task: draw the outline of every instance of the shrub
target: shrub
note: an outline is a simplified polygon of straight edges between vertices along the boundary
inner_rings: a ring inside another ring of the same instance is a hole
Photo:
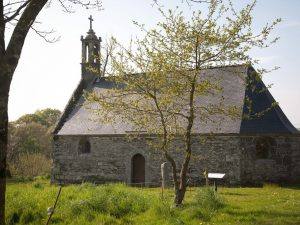
[[[211,188],[200,188],[199,190],[198,188],[195,198],[197,203],[200,207],[214,210],[218,209],[224,206],[224,202],[223,198],[220,197],[217,192],[216,192]]]
[[[41,183],[37,181],[36,180],[33,184],[33,187],[39,189],[43,189],[44,187],[45,186]]]
[[[224,206],[224,200],[211,188],[199,188],[196,193],[195,198],[196,203],[199,207],[211,210],[216,210]]]
[[[50,173],[51,169],[52,161],[43,155],[41,154],[23,154],[18,158],[17,162],[13,164],[10,166],[13,176],[28,177],[32,178],[38,176],[47,175]]]
[[[167,200],[167,199],[162,200],[158,198],[157,198],[152,207],[154,211],[155,215],[155,217],[159,218],[159,219],[164,222],[161,224],[166,224],[179,225],[190,224],[185,222],[189,220],[184,220],[183,212],[185,209],[189,209],[189,206],[185,205],[179,206],[181,207],[176,207],[172,199]]]
[[[8,215],[7,216],[7,223],[8,225],[21,224],[29,224],[35,222],[40,221],[44,218],[42,213],[41,212],[34,208],[28,207],[27,209],[21,208],[20,208]]]
[[[263,183],[263,188],[276,188],[280,187],[278,184],[274,183]]]
[[[173,203],[171,203],[165,200],[161,201],[163,200],[158,199],[155,203],[154,207],[155,211],[156,214],[163,217],[174,217],[176,213],[176,209],[173,205]]]
[[[196,192],[195,196],[194,197],[194,201],[190,210],[191,217],[194,218],[200,219],[204,221],[210,221],[211,219],[218,209],[222,208],[225,204],[224,205],[224,200],[211,188],[199,188]]]
[[[129,214],[137,214],[141,213],[145,211],[149,208],[149,199],[145,196],[141,195],[138,191],[130,188],[122,184],[110,184],[96,187],[84,185],[86,190],[93,189],[90,196],[85,199],[83,199],[72,202],[71,206],[71,210],[74,215],[78,215],[85,210],[89,210],[100,213],[106,213],[115,217],[120,218]]]
[[[15,212],[13,213],[12,214],[10,218],[9,217],[8,224],[10,225],[17,224],[19,222],[20,218],[19,214]]]

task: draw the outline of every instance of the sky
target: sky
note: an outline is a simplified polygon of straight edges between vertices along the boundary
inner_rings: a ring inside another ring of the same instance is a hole
[[[150,0],[103,0],[103,10],[99,11],[93,10],[88,10],[78,7],[74,7],[75,13],[65,13],[56,0],[48,7],[38,16],[39,26],[45,30],[56,30],[52,37],[60,37],[60,40],[54,43],[47,43],[32,31],[28,35],[22,53],[20,61],[13,78],[10,91],[9,106],[9,120],[12,121],[27,113],[33,113],[37,110],[47,108],[54,108],[63,110],[80,79],[81,42],[80,36],[85,35],[89,27],[89,15],[93,16],[94,20],[93,27],[96,34],[105,40],[113,36],[125,43],[132,37],[140,36],[140,32],[131,21],[135,20],[152,28],[159,20],[159,13]],[[270,91],[294,126],[300,127],[300,76],[298,68],[300,64],[300,0],[258,0],[254,13],[254,27],[258,28],[278,17],[284,21],[274,30],[274,35],[280,36],[279,42],[271,48],[252,52],[253,56],[261,59],[263,65],[267,68],[279,65],[280,69],[267,75],[263,79],[266,84],[272,84]],[[194,10],[205,6],[194,5],[190,7],[181,0],[160,0],[165,8],[173,8],[179,5],[187,16]],[[240,7],[249,2],[248,0],[236,0],[235,6]]]

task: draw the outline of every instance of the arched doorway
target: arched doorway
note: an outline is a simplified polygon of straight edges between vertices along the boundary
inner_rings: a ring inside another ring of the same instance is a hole
[[[132,184],[134,184],[144,186],[145,184],[145,159],[141,154],[137,154],[132,157],[132,167],[131,180]]]

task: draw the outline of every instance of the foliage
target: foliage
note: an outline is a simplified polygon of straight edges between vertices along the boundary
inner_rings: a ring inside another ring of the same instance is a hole
[[[56,109],[47,108],[42,110],[37,110],[35,113],[31,114],[26,114],[22,116],[17,120],[16,119],[15,124],[21,125],[22,124],[36,123],[48,128],[52,127],[57,121],[61,114],[61,111]]]
[[[89,190],[94,190],[85,200],[75,201],[71,202],[71,210],[74,215],[79,215],[85,211],[85,210],[108,214],[117,218],[123,217],[129,214],[137,214],[141,213],[145,211],[149,208],[149,199],[145,196],[140,195],[136,191],[126,188],[126,186],[121,184],[116,185],[106,185],[99,187],[89,187]],[[86,185],[82,188],[85,192]]]
[[[289,188],[273,187],[263,188],[219,188],[218,196],[227,202],[220,207],[213,206],[207,201],[199,196],[206,195],[205,199],[215,199],[207,189],[195,188],[187,192],[184,206],[180,207],[172,207],[172,189],[165,189],[165,201],[160,200],[160,188],[136,188],[128,187],[122,184],[113,184],[97,186],[90,184],[85,184],[81,185],[74,185],[64,186],[55,212],[53,216],[52,224],[75,224],[90,225],[109,224],[114,225],[137,224],[154,225],[158,224],[165,225],[187,224],[191,225],[208,224],[222,225],[229,224],[235,225],[264,224],[289,224],[294,225],[299,224],[300,220],[299,210],[300,210],[300,189],[295,187]],[[7,201],[6,218],[7,224],[44,224],[47,217],[47,208],[52,206],[59,188],[54,185],[49,185],[49,181],[40,178],[33,182],[21,183],[8,183],[7,194]]]
[[[18,125],[10,124],[9,137],[8,160],[9,162],[13,162],[17,159],[20,154],[35,154],[39,153],[47,155],[49,158],[51,150],[51,136],[47,128],[39,124],[32,122],[33,123]]]
[[[208,13],[194,11],[189,19],[180,10],[159,10],[163,19],[152,29],[146,29],[144,25],[134,22],[144,33],[144,38],[132,40],[130,46],[124,46],[113,37],[107,47],[109,51],[108,55],[110,60],[102,63],[107,66],[104,74],[107,80],[115,84],[113,88],[100,92],[87,93],[87,99],[100,105],[96,110],[102,122],[113,124],[124,123],[130,124],[132,128],[130,135],[146,134],[151,135],[155,134],[158,138],[148,142],[153,148],[160,151],[172,166],[176,206],[182,203],[186,189],[187,173],[192,154],[192,135],[195,131],[196,124],[215,123],[214,116],[226,116],[233,120],[241,114],[239,106],[234,101],[231,105],[225,104],[219,77],[204,76],[205,70],[212,67],[244,65],[243,69],[232,70],[236,76],[240,76],[250,64],[259,63],[249,55],[249,51],[255,48],[265,48],[276,42],[278,38],[270,39],[269,34],[280,21],[279,18],[262,28],[261,32],[255,32],[252,27],[253,17],[253,12],[256,2],[255,0],[238,11],[235,10],[231,1],[225,1],[211,0],[208,5]],[[184,153],[184,158],[180,164],[176,163],[172,156],[173,149],[171,145],[174,138],[179,138],[184,144],[180,151]],[[260,68],[255,76],[259,78],[266,70]],[[204,99],[210,98],[218,99],[207,104]]]
[[[52,162],[53,161],[45,156],[46,155],[40,154],[23,154],[18,157],[18,158],[16,162],[11,164],[10,166],[10,170],[13,176],[18,176],[26,178],[31,178],[42,175],[49,175],[51,171]]]
[[[204,188],[197,190],[197,192],[195,198],[197,205],[198,205],[202,208],[207,208],[211,210],[216,210],[224,206],[224,202],[222,198],[219,196],[217,192],[216,192],[211,188]]]
[[[34,114],[27,114],[21,117],[16,121],[9,123],[9,136],[7,156],[8,163],[10,171],[13,176],[20,176],[33,177],[39,175],[47,174],[50,172],[52,147],[52,136],[51,132],[53,127],[60,115],[60,111],[55,109],[37,110]]]

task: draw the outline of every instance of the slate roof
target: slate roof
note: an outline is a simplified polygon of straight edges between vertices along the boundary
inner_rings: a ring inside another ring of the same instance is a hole
[[[257,91],[252,91],[250,87],[246,88],[245,96],[253,101],[252,108],[252,113],[250,113],[245,103],[243,109],[243,114],[249,115],[253,115],[260,112],[264,111],[266,109],[273,109],[264,112],[262,117],[255,116],[251,119],[243,119],[241,123],[240,133],[285,133],[299,133],[299,131],[293,126],[279,106],[272,107],[272,103],[276,102],[272,95],[261,80],[252,79],[253,83],[257,88],[257,90],[266,90],[260,93]],[[248,73],[251,73],[254,69],[250,67]]]
[[[202,105],[217,104],[222,101],[227,105],[234,105],[238,110],[240,115],[236,118],[232,118],[222,115],[212,115],[209,121],[195,121],[193,133],[200,133],[237,134],[261,134],[270,133],[274,134],[279,133],[299,133],[289,121],[282,111],[279,106],[274,107],[261,117],[248,120],[244,119],[244,115],[249,113],[244,101],[247,97],[251,99],[253,104],[253,113],[262,111],[270,107],[274,100],[268,90],[261,93],[252,93],[252,88],[248,86],[246,81],[253,72],[253,68],[243,65],[239,66],[232,66],[213,68],[202,71],[201,77],[217,78],[220,82],[223,91],[218,95],[202,97],[197,102]],[[104,78],[95,78],[91,83],[85,84],[83,79],[79,84],[67,106],[54,132],[57,135],[102,135],[123,134],[133,131],[131,126],[122,122],[112,125],[104,124],[99,121],[99,117],[93,110],[98,106],[87,103],[82,94],[84,90],[91,91],[101,92],[114,87],[115,84]],[[257,81],[256,86],[261,88],[265,87],[262,81]]]

